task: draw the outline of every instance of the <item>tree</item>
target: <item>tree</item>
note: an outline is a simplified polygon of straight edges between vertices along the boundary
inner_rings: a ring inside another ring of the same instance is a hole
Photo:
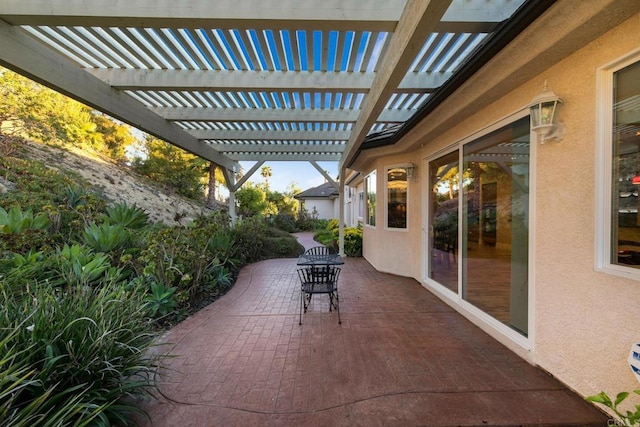
[[[261,169],[261,176],[265,179],[265,183],[264,185],[265,191],[268,191],[269,187],[268,181],[271,176],[273,175],[271,167],[267,166],[263,166]]]
[[[123,163],[127,160],[127,148],[134,145],[137,141],[128,125],[118,122],[106,115],[99,113],[94,113],[93,119],[97,126],[97,131],[101,133],[103,142],[100,148],[100,151],[115,161]]]
[[[202,198],[204,189],[203,180],[205,176],[205,166],[206,161],[166,142],[148,135],[143,145],[147,157],[135,159],[133,163],[134,170],[154,180],[174,189],[177,193],[189,198],[196,199]]]
[[[119,161],[124,160],[126,146],[136,142],[128,127],[78,102],[8,70],[0,68],[0,130],[5,134],[24,137],[46,143],[66,143],[81,147],[88,147],[100,153]]]
[[[236,191],[236,200],[238,204],[238,214],[249,217],[264,214],[267,207],[266,197],[265,192],[249,183],[248,183]]]

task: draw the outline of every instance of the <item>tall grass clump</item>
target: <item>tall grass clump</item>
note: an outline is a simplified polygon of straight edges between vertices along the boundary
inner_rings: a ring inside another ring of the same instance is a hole
[[[99,287],[73,286],[62,288],[35,285],[21,293],[6,292],[4,280],[0,285],[0,357],[2,361],[0,365],[0,417],[6,425],[127,425],[132,413],[142,412],[134,404],[132,399],[148,393],[154,388],[154,372],[158,366],[158,358],[149,352],[154,336],[147,320],[144,294],[134,287],[129,289],[108,282]]]

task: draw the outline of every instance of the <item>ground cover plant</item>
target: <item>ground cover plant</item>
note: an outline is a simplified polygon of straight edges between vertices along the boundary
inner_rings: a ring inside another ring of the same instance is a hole
[[[154,392],[154,374],[161,361],[148,350],[156,343],[157,333],[216,299],[232,286],[238,271],[245,264],[272,257],[295,257],[304,250],[291,235],[274,228],[261,217],[249,218],[232,226],[226,213],[218,211],[185,224],[173,226],[150,222],[146,212],[137,207],[124,204],[111,205],[76,174],[55,171],[38,162],[3,155],[0,159],[0,177],[12,188],[0,198],[0,420],[8,425],[127,425],[136,409],[136,398]]]

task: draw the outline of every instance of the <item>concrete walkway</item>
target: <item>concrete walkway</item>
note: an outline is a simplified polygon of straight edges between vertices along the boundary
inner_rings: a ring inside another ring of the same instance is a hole
[[[315,297],[300,327],[298,321],[300,298],[295,259],[268,260],[243,268],[234,288],[221,299],[175,327],[164,336],[167,351],[177,357],[166,360],[167,369],[162,375],[160,389],[169,398],[148,402],[145,407],[152,419],[152,426],[465,426],[477,425],[606,426],[607,417],[551,377],[522,360],[443,303],[414,280],[377,272],[363,258],[348,258],[343,268],[339,284],[342,324],[338,325],[336,312],[328,312],[328,298]],[[307,233],[298,237],[306,247],[316,245]]]

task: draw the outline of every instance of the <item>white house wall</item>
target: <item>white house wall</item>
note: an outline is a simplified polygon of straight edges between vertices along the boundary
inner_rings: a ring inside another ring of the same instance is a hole
[[[314,207],[317,212],[318,219],[333,219],[339,217],[339,208],[334,200],[335,199],[308,199],[310,198],[304,200],[304,208],[311,214],[314,212]]]
[[[461,119],[454,125],[433,133],[433,122],[418,125],[400,144],[415,146],[424,142],[424,147],[406,153],[365,160],[362,172],[377,171],[378,227],[364,226],[364,255],[376,269],[422,280],[424,195],[428,190],[421,163],[418,178],[409,183],[408,232],[389,231],[384,228],[385,167],[428,157],[450,145],[459,142],[513,114],[521,113],[547,80],[550,88],[565,101],[560,113],[566,132],[562,140],[535,146],[531,164],[535,195],[532,211],[533,251],[529,254],[533,280],[528,349],[507,341],[503,334],[482,325],[493,335],[583,395],[590,395],[603,390],[612,393],[640,388],[626,361],[631,345],[640,341],[640,281],[596,271],[596,182],[596,155],[598,140],[596,133],[596,69],[640,47],[640,13],[634,15],[576,51],[567,52],[565,58],[551,67],[544,67],[527,81],[513,85],[510,70],[494,69],[495,75],[484,80],[470,80],[458,93],[481,92],[490,79],[502,78],[509,91],[490,104],[470,112],[469,97],[453,96],[431,119],[448,114],[444,108],[461,113]],[[498,60],[496,67],[508,67],[508,61]],[[540,61],[544,61],[544,50],[540,49]],[[378,150],[391,153],[393,148]],[[421,139],[428,133],[429,140]]]

